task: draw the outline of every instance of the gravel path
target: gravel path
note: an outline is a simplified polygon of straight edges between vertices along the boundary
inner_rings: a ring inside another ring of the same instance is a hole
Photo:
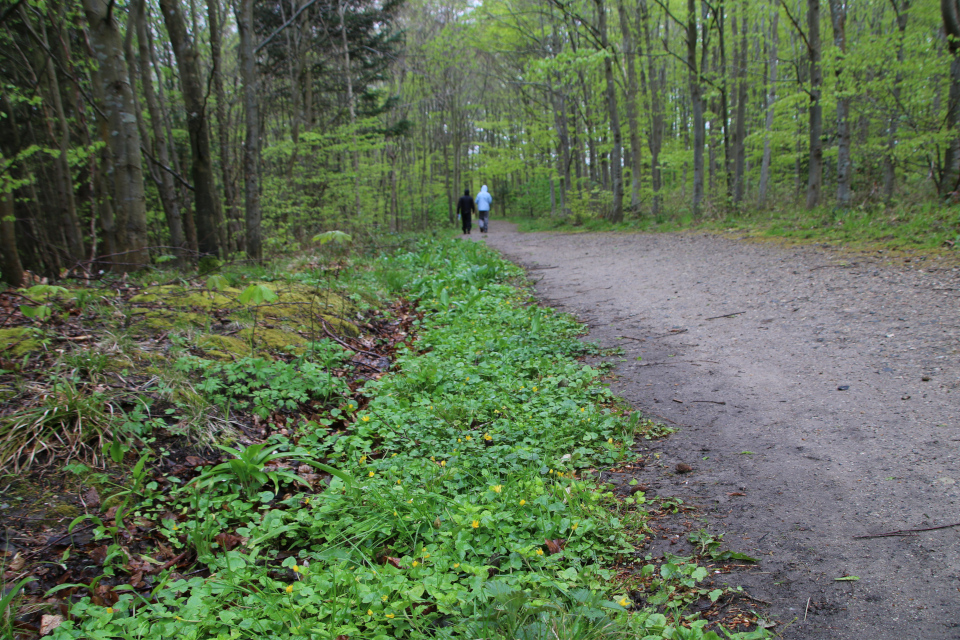
[[[676,434],[656,444],[661,465],[648,465],[641,478],[652,494],[679,496],[706,509],[711,531],[726,532],[726,547],[762,558],[756,567],[731,577],[757,598],[771,602],[770,615],[787,626],[783,638],[928,640],[960,637],[960,527],[923,532],[916,536],[857,539],[853,536],[959,523],[960,425],[960,271],[922,260],[907,270],[885,266],[882,256],[842,260],[825,250],[781,248],[706,235],[519,234],[509,222],[492,221],[487,243],[527,269],[544,303],[578,315],[592,326],[591,339],[625,348],[613,389],[640,409],[681,426]],[[694,467],[690,474],[673,473],[680,461]],[[685,551],[681,543],[662,550]],[[860,581],[835,581],[851,574]]]

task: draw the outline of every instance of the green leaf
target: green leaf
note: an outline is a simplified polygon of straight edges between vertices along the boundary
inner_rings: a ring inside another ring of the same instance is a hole
[[[843,576],[845,577],[840,577],[835,579],[835,581],[858,581],[861,579],[857,576]]]
[[[221,291],[225,289],[229,286],[228,280],[223,275],[215,274],[207,278],[206,285],[207,289],[214,291]]]
[[[326,244],[329,242],[334,242],[337,244],[344,245],[352,243],[352,236],[339,230],[331,230],[333,231],[324,232],[313,237],[313,242],[318,242],[322,245]]]
[[[277,295],[273,290],[266,286],[261,284],[255,284],[247,287],[241,294],[238,299],[241,304],[250,305],[250,304],[257,305],[272,302],[278,299]]]

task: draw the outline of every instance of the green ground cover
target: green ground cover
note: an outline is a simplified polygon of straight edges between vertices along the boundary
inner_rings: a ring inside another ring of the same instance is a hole
[[[695,220],[689,213],[666,214],[657,219],[648,215],[630,216],[621,224],[610,224],[600,217],[588,215],[560,217],[518,217],[513,219],[522,231],[553,231],[570,232],[615,231],[670,232],[692,230],[735,233],[739,236],[799,243],[828,243],[855,251],[940,252],[953,255],[960,246],[960,211],[955,205],[926,204],[885,209],[881,207],[842,209],[824,207],[808,210],[798,206],[780,206],[761,211],[752,209],[733,214],[707,215]]]
[[[679,604],[724,593],[697,588],[708,572],[689,559],[673,558],[661,568],[645,566],[631,583],[615,580],[614,565],[636,553],[647,518],[642,492],[624,500],[597,481],[595,471],[635,459],[634,440],[656,426],[627,409],[606,387],[600,371],[577,360],[597,349],[576,339],[583,329],[572,318],[537,307],[523,290],[512,285],[523,273],[479,243],[428,240],[342,275],[359,294],[350,294],[336,269],[339,292],[361,308],[388,291],[411,299],[417,341],[400,347],[388,374],[370,379],[358,392],[345,379],[329,374],[353,355],[328,338],[288,345],[287,354],[254,340],[252,323],[249,352],[226,354],[190,348],[190,338],[206,335],[210,329],[185,327],[174,343],[175,363],[164,370],[176,420],[184,421],[191,402],[229,425],[231,412],[243,412],[257,423],[283,416],[285,428],[274,430],[264,442],[244,445],[229,427],[215,435],[225,460],[182,482],[173,474],[160,482],[149,470],[163,453],[159,444],[144,448],[122,491],[104,499],[101,513],[78,517],[73,526],[93,525],[94,542],[101,545],[103,573],[90,584],[63,583],[46,596],[76,592],[69,616],[51,635],[56,640],[79,638],[464,638],[557,639],[625,637],[659,639],[718,638],[697,615],[685,616]],[[171,563],[129,550],[131,525],[148,527]],[[259,273],[267,282],[285,278],[308,295],[330,276],[308,268],[291,274]],[[130,414],[126,420],[144,434],[165,424],[162,419]],[[119,444],[103,451],[117,463],[135,454]],[[196,557],[193,571],[177,573],[177,557]],[[729,637],[765,637],[762,631]],[[146,589],[139,575],[154,575]],[[264,293],[259,316],[268,316]]]

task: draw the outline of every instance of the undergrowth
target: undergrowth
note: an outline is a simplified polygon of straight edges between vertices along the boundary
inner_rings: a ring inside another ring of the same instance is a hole
[[[82,516],[103,548],[104,577],[83,585],[65,583],[52,591],[77,594],[67,619],[52,633],[55,640],[78,638],[502,638],[531,640],[611,638],[718,639],[697,616],[632,601],[611,570],[620,558],[636,553],[631,534],[644,528],[643,494],[620,504],[592,472],[632,459],[632,442],[652,425],[626,409],[607,389],[598,370],[577,361],[595,348],[576,339],[582,328],[569,317],[531,305],[527,295],[508,283],[521,272],[478,243],[433,240],[383,259],[363,276],[418,303],[417,341],[400,347],[390,374],[367,381],[360,402],[330,369],[346,362],[346,353],[330,340],[319,340],[287,359],[253,355],[228,362],[188,354],[177,360],[176,373],[190,379],[190,392],[221,412],[246,411],[264,420],[287,416],[266,442],[220,448],[228,459],[186,482],[151,480],[145,468],[154,452],[144,450],[127,488],[103,502],[111,517]],[[174,558],[157,573],[152,557],[131,555],[124,544],[124,519],[156,525],[161,549]],[[678,571],[677,591],[706,575],[691,568]],[[195,557],[198,569],[180,574],[176,559]],[[727,635],[744,639],[766,637],[759,632]]]

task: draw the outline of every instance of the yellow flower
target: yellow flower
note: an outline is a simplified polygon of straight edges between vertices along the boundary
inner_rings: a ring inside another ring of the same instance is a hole
[[[458,568],[460,567],[460,563],[458,562],[459,563],[454,563],[453,568]]]
[[[425,553],[423,556],[424,561],[430,557],[430,554],[429,553]]]
[[[536,551],[537,555],[541,555],[540,556],[544,555],[542,548],[538,548]]]
[[[571,530],[576,531],[576,530],[578,527],[578,523],[573,523],[571,526]]]
[[[371,477],[375,476],[375,472],[374,471],[370,471],[368,475],[368,477]]]
[[[349,404],[348,405],[348,409],[351,409],[351,411],[354,407],[355,406],[351,403]]]
[[[362,464],[366,461],[367,457],[368,456],[364,455],[362,456],[361,456],[358,462],[360,463],[358,464]]]
[[[114,609],[110,607],[109,606],[106,610],[107,615],[108,614],[112,614],[114,613]]]
[[[492,486],[491,489],[496,493],[501,493],[502,489],[502,484],[497,484],[499,485]]]
[[[484,440],[488,441],[492,440],[492,436],[489,435],[491,434],[486,433],[488,434],[484,434]]]
[[[369,422],[370,418],[370,417],[365,415],[360,419],[365,422]]]
[[[409,498],[408,503],[412,503],[413,501],[414,500],[410,499]]]
[[[392,513],[394,513],[394,516],[398,516],[398,512],[396,510]]]
[[[538,387],[534,386],[533,389],[534,392],[537,392],[538,391]]]
[[[394,453],[390,456],[393,457],[395,457],[399,454],[395,453]]]
[[[549,469],[549,474],[553,474],[555,472],[551,469]]]
[[[368,616],[372,616],[373,614],[372,610],[370,609],[368,609],[367,614]]]
[[[480,524],[481,523],[477,520],[473,520],[471,524],[472,527],[475,528],[479,528]]]
[[[401,480],[399,478],[397,481],[398,486],[399,485],[401,484]]]
[[[183,618],[179,616],[175,616],[175,620],[179,621],[183,621]]]
[[[309,504],[310,503],[310,499],[311,498],[307,497],[304,502],[305,504]]]
[[[441,467],[445,467],[446,465],[446,461],[441,461],[440,464]]]
[[[435,456],[431,456],[430,460],[432,461],[436,461]]]
[[[466,376],[466,380],[469,381],[470,379],[469,375],[467,378]]]
[[[384,617],[391,619],[395,617],[395,614],[389,613],[391,614],[386,614],[386,616]]]
[[[581,408],[580,411],[583,412],[585,411],[585,408]]]
[[[460,439],[459,437],[457,440],[458,443],[461,443],[462,441],[461,437]]]
[[[419,562],[417,561],[413,561],[412,563],[412,567],[417,567],[419,564]]]
[[[381,597],[382,602],[386,603],[388,600],[388,596],[385,595]]]
[[[294,573],[298,573],[300,570],[299,566],[298,565],[294,565],[292,566],[292,570]]]
[[[524,506],[526,504],[526,500],[525,499],[521,499],[519,502],[520,507],[521,506]]]
[[[472,440],[472,437],[468,435],[466,437],[467,442],[468,441]]]
[[[620,606],[625,607],[629,606],[630,602],[627,598],[622,598],[618,603]]]
[[[291,593],[293,590],[293,585],[288,585],[285,589],[285,590],[287,593]]]
[[[607,442],[610,444],[613,444],[613,438],[611,437],[612,438],[608,438]]]

